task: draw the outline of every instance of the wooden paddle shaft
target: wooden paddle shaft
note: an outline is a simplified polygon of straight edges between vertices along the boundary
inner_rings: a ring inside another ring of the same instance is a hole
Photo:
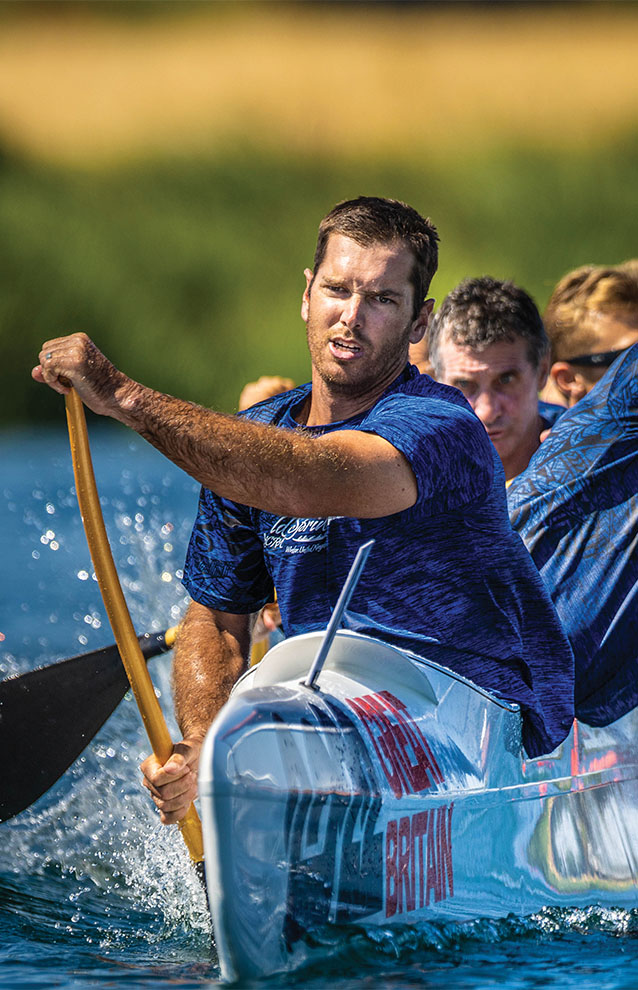
[[[163,765],[173,753],[173,744],[137,639],[123,593],[109,544],[98,495],[92,463],[83,404],[76,391],[72,389],[65,397],[67,419],[78,501],[97,580],[122,661],[146,729],[153,753]],[[195,808],[192,803],[187,814],[178,824],[192,859],[196,862],[203,862],[203,848],[201,824]]]

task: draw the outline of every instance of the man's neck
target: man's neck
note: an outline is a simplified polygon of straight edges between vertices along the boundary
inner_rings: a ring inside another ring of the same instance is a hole
[[[503,463],[506,479],[509,482],[515,477],[527,468],[530,460],[540,445],[540,433],[544,425],[540,415],[536,418],[534,428],[529,431],[514,454]]]
[[[400,372],[387,380],[379,383],[374,387],[359,394],[343,393],[330,387],[326,382],[317,375],[313,373],[312,384],[312,390],[298,420],[308,426],[319,426],[344,421],[362,414],[371,409],[403,371],[403,367]]]

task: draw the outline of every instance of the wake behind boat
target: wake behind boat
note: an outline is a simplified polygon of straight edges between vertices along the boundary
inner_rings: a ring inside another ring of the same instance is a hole
[[[635,743],[638,717],[635,710],[604,730],[575,723],[571,735],[551,755],[527,760],[522,749],[520,710],[443,667],[356,632],[338,631],[314,688],[303,683],[325,634],[316,631],[280,643],[242,677],[208,733],[200,766],[200,788],[209,897],[222,975],[226,980],[249,979],[296,967],[305,960],[312,937],[327,925],[387,926],[430,920],[460,920],[530,914],[547,905],[636,907],[638,901],[638,761]]]

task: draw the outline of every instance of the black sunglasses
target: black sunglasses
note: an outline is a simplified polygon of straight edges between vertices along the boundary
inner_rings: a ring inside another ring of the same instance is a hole
[[[617,350],[612,350],[604,352],[586,354],[564,359],[569,363],[583,366],[600,367],[610,367],[617,357],[623,353],[627,348]]]

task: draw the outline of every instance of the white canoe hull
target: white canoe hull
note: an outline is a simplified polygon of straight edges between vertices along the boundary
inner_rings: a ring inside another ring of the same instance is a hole
[[[228,980],[256,978],[296,966],[306,957],[312,935],[329,925],[384,926],[422,921],[529,915],[545,905],[638,907],[638,717],[635,711],[604,730],[576,724],[568,740],[551,755],[529,761],[521,751],[519,710],[441,667],[356,633],[340,630],[314,690],[302,685],[323,634],[313,633],[283,641],[241,679],[207,736],[200,766],[200,791],[209,897],[222,976]]]

